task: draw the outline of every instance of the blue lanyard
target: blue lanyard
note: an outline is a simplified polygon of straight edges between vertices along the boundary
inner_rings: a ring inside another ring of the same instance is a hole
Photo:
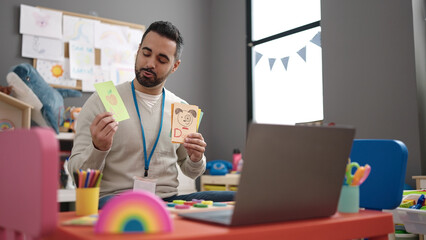
[[[144,130],[141,119],[137,101],[135,91],[134,83],[132,80],[132,92],[135,106],[140,122],[142,134],[144,152],[144,156],[145,168],[144,177],[148,176],[149,165],[153,154],[159,140],[162,128],[163,119],[164,113],[165,95],[165,91],[163,87],[162,94],[162,106],[161,119],[159,132],[150,154],[147,158],[146,144]]]

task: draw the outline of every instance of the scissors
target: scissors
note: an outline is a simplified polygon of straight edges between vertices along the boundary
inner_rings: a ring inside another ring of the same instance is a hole
[[[355,162],[354,162],[347,164],[346,173],[346,183],[349,185],[354,186],[361,185],[366,179],[370,173],[371,169],[370,165],[366,164],[365,166],[359,166],[359,164]],[[352,175],[352,168],[356,167],[354,168],[356,168],[355,174]]]
[[[353,183],[353,185],[361,185],[366,179],[369,175],[371,170],[371,166],[367,164],[363,167],[364,169],[364,170],[361,175],[361,172],[360,175],[359,181],[355,178],[357,174],[357,173],[360,169],[361,167],[358,169],[354,176]]]
[[[352,163],[348,163],[346,167],[346,183],[347,185],[351,185],[353,181],[354,175],[352,173],[352,168],[356,167],[354,168],[358,169],[356,170],[357,172],[360,167],[360,165],[356,162],[350,162]]]

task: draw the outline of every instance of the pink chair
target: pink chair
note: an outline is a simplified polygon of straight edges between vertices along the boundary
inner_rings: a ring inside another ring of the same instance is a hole
[[[38,239],[47,235],[56,228],[57,224],[58,210],[57,195],[59,171],[59,145],[54,133],[51,129],[45,128],[34,128],[30,130],[24,129],[19,129],[11,131],[0,132],[0,240],[8,239]]]

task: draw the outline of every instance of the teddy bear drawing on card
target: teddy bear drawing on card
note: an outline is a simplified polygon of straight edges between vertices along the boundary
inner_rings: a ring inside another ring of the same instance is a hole
[[[39,101],[42,105],[40,110],[43,117],[47,124],[55,130],[58,135],[59,132],[59,126],[63,125],[64,117],[64,97],[81,97],[82,95],[80,91],[68,89],[56,89],[48,85],[43,78],[32,65],[27,63],[23,63],[13,67],[8,75],[7,79],[15,79],[15,83],[16,81],[17,77],[36,95]],[[34,103],[28,102],[31,106]]]

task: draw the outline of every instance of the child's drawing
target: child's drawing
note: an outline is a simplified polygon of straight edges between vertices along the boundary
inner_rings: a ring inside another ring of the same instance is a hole
[[[63,43],[61,40],[41,37],[28,35],[24,34],[22,38],[22,56],[25,57],[32,58],[49,60],[58,61],[62,61],[64,58]]]
[[[35,50],[33,51],[39,54],[43,54],[45,51],[45,49],[40,46],[39,37],[35,37],[37,36],[33,37],[32,45],[32,49]]]
[[[134,67],[130,66],[132,65],[126,65],[114,64],[109,67],[110,71],[110,80],[113,81],[114,85],[117,85],[121,83],[133,80],[135,78],[135,74]]]
[[[101,48],[109,46],[112,47],[123,46],[127,47],[128,43],[127,38],[127,32],[129,28],[116,25],[113,25],[101,23],[96,23],[95,26],[95,47],[97,48]]]
[[[95,90],[94,84],[95,84],[108,81],[110,80],[110,70],[108,69],[103,68],[100,66],[99,65],[95,65],[94,68],[94,74],[93,79],[84,81],[82,81],[82,91],[85,92],[94,92]]]
[[[127,40],[129,44],[130,48],[132,52],[136,52],[137,51],[143,35],[143,31],[139,29],[137,29],[129,28],[127,34]]]
[[[48,15],[43,15],[38,12],[33,12],[33,15],[35,24],[41,28],[46,28],[48,25],[50,16]]]
[[[105,47],[101,49],[101,65],[104,67],[109,67],[114,64],[118,64],[130,66],[134,66],[135,62],[135,52],[132,52],[129,48],[123,47]]]
[[[58,11],[54,11],[26,5],[22,4],[20,6],[20,33],[23,34],[53,38],[58,39],[62,39],[62,12]]]
[[[94,43],[95,27],[95,23],[99,21],[94,20],[75,17],[69,16],[63,16],[63,30],[64,34],[63,41],[67,42],[72,41],[80,42],[93,45]]]
[[[70,78],[69,66],[69,61],[68,59],[64,59],[64,61],[51,61],[43,60],[39,59],[38,61],[37,59],[37,65],[36,69],[47,83],[65,86],[75,87],[76,85],[76,80],[74,80]]]
[[[70,68],[70,74],[71,78],[83,80],[92,80],[94,75],[95,55],[93,46],[86,44],[78,42],[71,41],[69,44]]]

